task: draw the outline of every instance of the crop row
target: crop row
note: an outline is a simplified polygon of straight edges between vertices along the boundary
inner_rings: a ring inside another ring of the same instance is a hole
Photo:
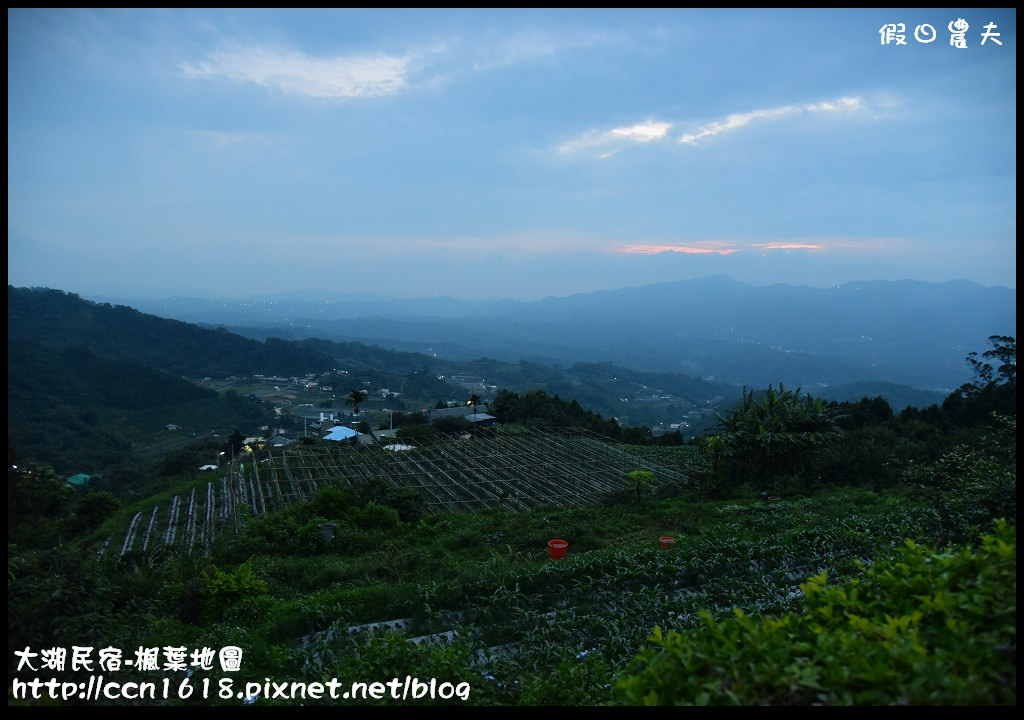
[[[135,550],[147,551],[158,545],[208,546],[221,532],[238,533],[240,509],[255,516],[310,499],[324,484],[351,486],[381,477],[396,487],[418,490],[428,512],[474,512],[488,508],[503,508],[518,511],[547,506],[575,506],[592,504],[605,493],[622,489],[623,474],[636,469],[651,470],[659,483],[685,482],[684,474],[634,456],[622,448],[586,432],[546,431],[540,429],[514,435],[491,433],[394,451],[378,446],[329,445],[264,452],[232,464],[224,476],[207,484],[204,492],[192,488],[186,500],[176,494],[166,505],[156,504],[147,512],[139,511],[132,519],[121,544],[119,558]],[[106,552],[106,542],[96,555],[100,557]]]
[[[828,570],[830,581],[859,572],[859,563],[870,564],[876,553],[901,543],[907,536],[928,537],[938,527],[939,517],[929,508],[901,508],[864,516],[852,515],[846,521],[786,529],[784,513],[775,532],[731,538],[726,527],[711,536],[682,537],[674,548],[630,547],[589,552],[540,565],[483,567],[472,581],[423,583],[416,594],[423,604],[432,608],[428,621],[418,631],[440,637],[451,631],[479,648],[500,647],[502,661],[517,671],[544,672],[563,652],[578,657],[601,657],[615,666],[628,661],[654,626],[681,629],[698,625],[698,610],[709,610],[719,618],[739,607],[749,614],[774,615],[799,609],[804,601],[799,586],[811,576]],[[348,653],[358,653],[361,640],[344,631],[348,625],[341,621],[303,648],[304,672],[325,672]]]

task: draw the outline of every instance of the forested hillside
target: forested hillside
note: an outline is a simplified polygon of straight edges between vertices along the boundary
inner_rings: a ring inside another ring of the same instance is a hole
[[[108,357],[130,359],[152,367],[193,378],[259,374],[299,375],[314,371],[324,371],[332,368],[332,360],[306,344],[269,338],[264,343],[247,339],[223,330],[204,329],[191,324],[144,314],[129,307],[92,303],[74,294],[56,290],[14,288],[8,287],[8,340],[22,338],[33,339],[42,344],[62,347],[81,346]]]
[[[141,441],[147,446],[164,444],[166,449],[191,439],[165,429],[169,424],[207,430],[214,428],[256,427],[269,421],[267,406],[233,394],[221,395],[175,375],[143,366],[131,360],[104,358],[83,347],[50,348],[30,340],[13,340],[8,343],[8,424],[9,448],[13,448],[20,462],[45,463],[60,473],[97,472],[116,465],[135,462]]]

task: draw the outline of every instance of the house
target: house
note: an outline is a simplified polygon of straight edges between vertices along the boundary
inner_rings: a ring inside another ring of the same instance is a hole
[[[294,442],[295,441],[284,437],[283,435],[277,435],[271,440],[270,445],[272,448],[277,449],[282,448]]]
[[[396,442],[395,438],[397,430],[392,429],[386,430],[372,430],[369,432],[359,434],[356,438],[357,443],[364,446],[384,445],[384,444]]]
[[[495,417],[485,412],[486,408],[481,405],[467,406],[462,406],[427,410],[428,424],[432,424],[436,420],[447,417],[455,417],[463,419],[477,427],[488,427],[494,424],[496,420]]]
[[[81,473],[70,476],[66,481],[66,485],[74,487],[85,487],[91,479],[91,475]]]
[[[168,431],[173,431],[178,430],[182,427],[181,426],[176,424],[168,424],[165,426]]]
[[[477,412],[475,413],[470,413],[465,416],[465,419],[476,427],[490,427],[496,423],[496,417],[484,412]]]
[[[340,441],[348,441],[360,434],[356,431],[343,425],[337,425],[329,430],[323,437],[327,440]]]
[[[199,467],[197,470],[201,472],[213,470],[217,470],[218,466],[214,464],[206,464]]]

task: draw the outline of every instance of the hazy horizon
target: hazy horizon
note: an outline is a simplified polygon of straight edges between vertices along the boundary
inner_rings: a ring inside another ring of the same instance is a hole
[[[723,274],[745,284],[823,287],[870,280],[967,281],[1016,289],[1016,13],[1013,9],[713,10],[176,10],[8,9],[8,284],[122,298],[243,297],[297,292],[527,301]],[[969,24],[963,49],[951,44],[947,24],[961,18]],[[883,42],[889,24],[905,23],[905,44]],[[931,44],[916,40],[913,29],[928,23],[939,31]]]
[[[33,287],[72,293],[86,299],[97,299],[104,302],[114,301],[180,299],[185,300],[228,301],[258,299],[274,299],[308,301],[320,299],[326,301],[366,301],[443,299],[461,302],[493,302],[512,301],[528,303],[548,299],[643,288],[650,286],[708,280],[721,277],[740,284],[758,288],[781,286],[822,290],[860,283],[928,283],[940,285],[947,283],[970,283],[985,288],[1004,288],[1015,291],[1012,287],[1001,285],[985,285],[961,278],[944,281],[924,281],[911,278],[901,278],[894,280],[860,278],[832,285],[812,285],[808,283],[745,283],[723,273],[717,273],[713,275],[637,285],[627,285],[574,292],[553,293],[536,297],[521,298],[505,297],[476,297],[454,293],[445,293],[396,295],[368,292],[323,291],[312,288],[234,295],[212,292],[203,288],[192,292],[167,291],[162,293],[159,289],[140,289],[117,292],[113,289],[85,290],[44,286],[18,286],[9,282],[10,287],[27,288]]]
[[[986,288],[1004,288],[1015,291],[1015,287],[1000,285],[986,285],[961,278],[939,281],[918,280],[913,278],[900,278],[892,280],[862,278],[829,285],[814,285],[807,283],[764,282],[760,283],[740,281],[723,273],[639,285],[633,284],[575,292],[553,293],[533,298],[491,297],[476,297],[447,293],[396,295],[367,292],[324,291],[310,288],[273,292],[231,295],[201,290],[186,293],[170,291],[162,293],[155,289],[134,291],[121,294],[109,290],[83,291],[72,288],[60,288],[45,286],[19,286],[9,283],[15,287],[35,287],[74,293],[86,299],[99,298],[104,301],[115,300],[131,300],[190,299],[213,301],[226,301],[256,299],[279,299],[310,301],[314,299],[364,301],[445,299],[462,302],[490,302],[515,301],[528,303],[551,298],[563,298],[576,295],[634,289],[655,285],[704,280],[720,277],[754,287],[769,287],[775,285],[821,289],[859,283],[887,282],[896,283],[904,282],[937,284],[967,282]]]

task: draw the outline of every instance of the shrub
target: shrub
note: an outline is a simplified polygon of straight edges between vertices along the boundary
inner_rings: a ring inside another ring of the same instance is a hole
[[[1016,527],[998,520],[995,534],[983,537],[979,548],[961,547],[935,552],[908,540],[897,556],[878,561],[861,577],[841,586],[827,586],[824,572],[801,586],[807,597],[806,614],[757,619],[735,609],[735,617],[717,623],[707,611],[700,612],[705,627],[685,633],[655,629],[648,646],[634,660],[628,673],[616,683],[623,703],[630,704],[931,705],[1015,704]]]
[[[121,507],[121,503],[109,492],[93,492],[85,495],[81,498],[75,507],[69,528],[76,531],[88,531],[94,529]]]
[[[335,521],[341,519],[350,505],[348,493],[337,487],[328,486],[321,489],[311,501],[311,509],[313,514]]]
[[[250,520],[246,523],[243,536],[246,552],[303,555],[315,555],[323,553],[327,545],[319,526],[329,518],[317,515],[310,516],[311,503],[301,503]],[[325,501],[324,505],[332,504]]]
[[[267,584],[256,576],[249,559],[230,572],[224,572],[214,566],[212,572],[203,572],[202,604],[204,617],[208,619],[214,619],[222,615],[228,607],[247,599],[257,597],[267,592]]]
[[[349,517],[353,525],[360,529],[370,531],[374,530],[381,531],[393,530],[399,527],[400,523],[398,512],[392,508],[370,501],[364,508],[351,511]]]
[[[419,492],[412,488],[397,488],[380,476],[357,484],[351,489],[352,505],[362,507],[373,501],[380,505],[385,505],[397,511],[399,517],[402,522],[416,522],[422,514],[425,506],[423,499]]]

